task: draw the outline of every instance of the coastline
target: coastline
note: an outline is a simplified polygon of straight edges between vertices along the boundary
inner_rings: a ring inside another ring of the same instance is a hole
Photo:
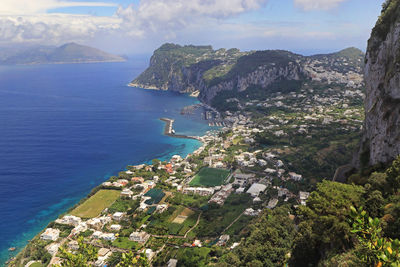
[[[147,90],[164,91],[168,91],[168,88],[161,88],[154,86],[150,85],[146,85],[138,83],[130,82],[132,83],[127,84],[128,87],[132,87],[139,88]],[[195,90],[195,91],[188,93],[190,92],[185,93],[180,92],[178,93],[187,94],[191,97],[198,98],[200,91],[199,90]]]
[[[198,151],[202,151],[204,144],[202,136],[196,136],[176,135],[172,132],[173,130],[173,124],[175,120],[168,118],[158,118],[166,124],[164,130],[163,135],[177,138],[197,140],[197,141],[201,142],[202,145],[196,149],[193,150],[189,155]],[[47,227],[51,224],[55,222],[55,220],[52,220],[31,239],[27,241],[29,242],[23,247],[11,247],[7,250],[10,252],[18,252],[13,256],[12,256],[5,262],[5,266],[7,266],[22,253],[25,251],[30,242],[36,239],[40,238],[40,236]],[[82,198],[75,204],[69,208],[64,212],[60,213],[57,217],[58,218],[68,214],[83,203],[92,196],[98,191],[103,188],[103,182],[93,187],[89,193]],[[126,168],[121,170],[121,172],[128,170]],[[171,158],[170,160],[172,160],[172,156]],[[142,163],[145,164],[147,163]]]

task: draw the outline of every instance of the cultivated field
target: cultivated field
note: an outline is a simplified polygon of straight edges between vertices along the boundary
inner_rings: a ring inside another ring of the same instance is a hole
[[[227,170],[222,169],[206,168],[202,168],[195,176],[190,183],[190,186],[197,186],[212,187],[222,185],[224,181],[228,176],[231,173]]]
[[[181,214],[178,214],[172,222],[173,223],[182,224],[190,215],[194,214],[194,211],[193,211],[188,208],[183,209],[180,213]]]
[[[77,216],[83,218],[92,218],[98,216],[103,210],[111,205],[120,195],[121,191],[115,190],[99,190],[96,194],[92,196],[82,204],[80,205],[71,212],[71,215]]]

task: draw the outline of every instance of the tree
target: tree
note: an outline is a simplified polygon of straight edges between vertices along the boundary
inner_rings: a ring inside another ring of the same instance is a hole
[[[394,160],[392,164],[386,171],[387,178],[386,178],[388,185],[388,193],[394,194],[393,193],[397,192],[398,189],[400,189],[400,157],[399,157],[395,160]]]
[[[400,266],[400,241],[397,239],[393,240],[393,239],[383,237],[381,223],[381,221],[377,218],[372,219],[362,208],[357,209],[351,206],[350,213],[350,221],[352,225],[352,232],[357,234],[357,238],[359,243],[359,248],[356,252],[356,254],[364,263],[369,265],[373,264],[376,266],[391,266],[396,267]]]
[[[138,255],[134,255],[132,251],[131,251],[127,253],[123,253],[121,257],[121,261],[117,264],[117,267],[148,267],[150,266],[145,255],[143,254]]]
[[[63,260],[61,264],[61,266],[70,267],[88,267],[92,265],[87,262],[93,261],[97,259],[97,249],[94,247],[83,242],[83,236],[78,239],[79,250],[78,248],[78,253],[74,254],[67,251],[66,247],[61,247],[59,250],[60,256]]]
[[[317,190],[312,193],[307,201],[307,206],[301,206],[298,210],[298,216],[301,220],[298,233],[295,239],[294,247],[292,252],[291,265],[296,266],[300,266],[306,262],[312,262],[316,263],[330,254],[342,253],[353,246],[351,228],[347,222],[347,216],[349,207],[353,205],[363,205],[363,200],[364,188],[360,186],[349,185],[328,181],[323,181],[317,185]]]

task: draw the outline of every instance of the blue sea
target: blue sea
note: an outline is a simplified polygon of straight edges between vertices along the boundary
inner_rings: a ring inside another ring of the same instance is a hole
[[[168,159],[175,154],[186,156],[201,145],[198,141],[168,137],[163,135],[164,123],[159,120],[160,116],[176,119],[174,127],[177,133],[189,135],[202,135],[209,129],[208,125],[198,117],[181,115],[180,110],[185,106],[198,103],[196,99],[175,93],[131,88],[126,85],[146,68],[149,59],[140,58],[122,63],[109,63],[19,66],[0,66],[0,267],[11,255],[7,248],[14,247],[20,249],[52,220],[72,206],[89,193],[92,188],[116,174],[130,164],[138,164],[149,161],[155,158]]]

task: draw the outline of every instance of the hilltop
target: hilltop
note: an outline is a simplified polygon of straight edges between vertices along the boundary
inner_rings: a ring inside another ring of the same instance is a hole
[[[246,98],[258,99],[260,94],[264,95],[275,91],[297,91],[303,82],[310,80],[331,84],[333,83],[344,84],[351,87],[360,87],[363,82],[363,63],[364,53],[356,48],[348,48],[336,53],[310,56],[305,56],[282,50],[272,50],[241,52],[237,49],[223,49],[215,50],[210,46],[195,46],[191,45],[183,46],[172,44],[165,44],[156,50],[151,58],[149,67],[138,77],[130,85],[144,88],[176,91],[184,93],[198,91],[200,100],[216,107],[229,98],[239,93],[252,91],[252,96]]]

